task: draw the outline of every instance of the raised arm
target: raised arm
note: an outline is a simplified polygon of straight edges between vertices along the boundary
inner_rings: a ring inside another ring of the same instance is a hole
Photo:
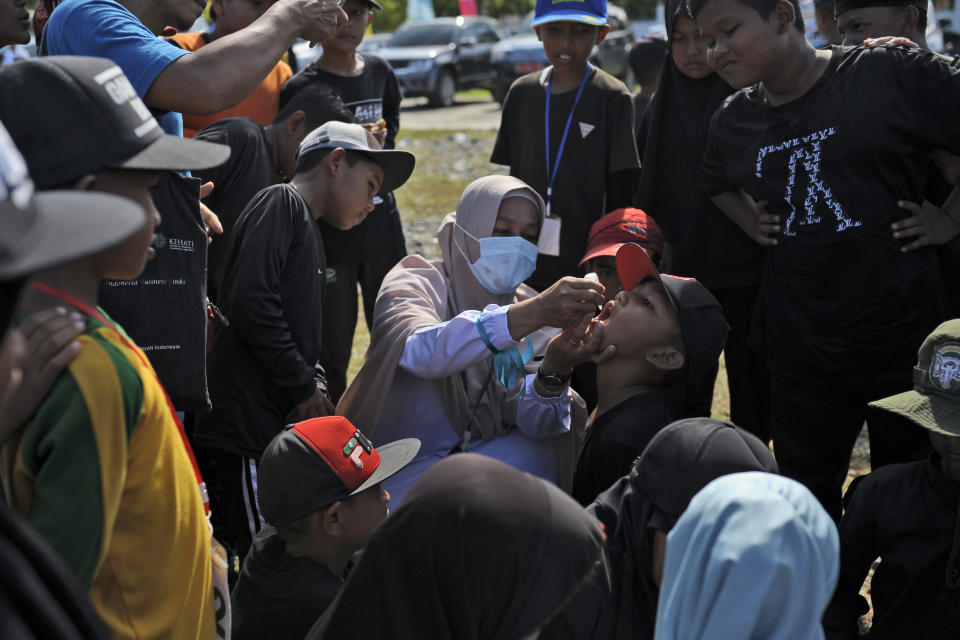
[[[157,76],[144,98],[149,107],[197,115],[208,115],[236,105],[254,92],[298,36],[313,42],[329,39],[347,20],[346,15],[334,0],[280,0],[249,26],[234,33],[220,38],[189,55],[183,55],[166,66]],[[203,91],[184,91],[184,87],[202,87]]]

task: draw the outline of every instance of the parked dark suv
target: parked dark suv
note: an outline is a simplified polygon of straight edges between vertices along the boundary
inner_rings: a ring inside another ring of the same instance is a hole
[[[511,83],[521,75],[544,68],[549,64],[541,43],[538,39],[531,24],[535,12],[530,12],[525,18],[519,34],[502,40],[492,48],[491,61],[497,73],[497,80],[493,90],[494,98],[502,102]],[[628,55],[634,41],[634,35],[625,11],[619,7],[607,4],[610,31],[599,47],[595,47],[590,57],[590,61],[621,80],[632,90],[633,78],[628,62]]]
[[[493,90],[495,74],[490,62],[491,49],[502,38],[497,24],[493,19],[479,16],[408,21],[397,29],[392,39],[375,53],[391,64],[401,85],[405,97],[427,96],[433,106],[451,106],[456,91],[477,88]]]

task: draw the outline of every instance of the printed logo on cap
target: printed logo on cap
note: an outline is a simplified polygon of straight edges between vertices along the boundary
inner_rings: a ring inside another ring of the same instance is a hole
[[[368,454],[372,454],[373,448],[372,443],[362,434],[356,430],[353,435],[343,448],[343,454],[348,457],[355,466],[359,469],[363,469],[364,465],[361,455],[364,451]]]
[[[953,391],[960,388],[960,344],[952,343],[944,343],[937,348],[929,370],[929,378],[934,386],[943,391]]]
[[[29,176],[27,165],[4,127],[0,124],[0,201],[9,201],[19,209],[24,209],[31,200],[34,190],[33,183]]]
[[[142,123],[133,130],[138,139],[143,137],[159,125],[145,105],[140,99],[129,81],[118,66],[114,66],[96,75],[94,79],[104,90],[113,102],[117,105],[126,105],[132,108],[140,119]]]

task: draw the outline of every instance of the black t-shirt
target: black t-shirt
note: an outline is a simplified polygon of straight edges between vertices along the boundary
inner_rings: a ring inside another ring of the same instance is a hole
[[[954,640],[960,636],[960,589],[950,587],[947,580],[957,581],[958,559],[950,566],[951,553],[960,542],[956,526],[960,484],[939,470],[939,456],[934,453],[928,460],[885,466],[866,476],[856,488],[839,526],[840,546],[840,568],[837,588],[823,618],[825,635],[828,640],[855,640],[859,637],[858,618],[870,609],[859,591],[876,557],[882,558],[872,577],[873,626],[867,637],[881,639],[922,638],[926,640]]]
[[[320,357],[322,304],[326,269],[322,240],[308,205],[292,185],[282,184],[269,187],[256,194],[238,220],[224,269],[220,306],[229,323],[217,336],[207,360],[209,389],[213,410],[199,419],[194,438],[200,445],[256,459],[284,424],[290,410],[314,393],[316,365]]]
[[[226,258],[233,229],[240,214],[254,195],[264,188],[281,182],[281,178],[274,161],[273,150],[267,139],[264,127],[252,119],[233,117],[215,122],[203,128],[196,134],[195,139],[228,145],[232,150],[229,159],[223,165],[193,172],[197,177],[214,183],[214,190],[203,202],[218,215],[224,230],[222,235],[215,237],[208,250],[208,295],[211,300],[217,301],[222,268]]]
[[[918,50],[834,46],[827,70],[805,95],[780,107],[769,106],[758,86],[738,91],[715,113],[701,167],[701,181],[710,195],[741,188],[754,199],[768,201],[767,212],[780,214],[784,228],[777,246],[768,250],[762,287],[764,336],[773,365],[804,374],[824,370],[845,372],[909,367],[922,340],[942,318],[942,294],[936,250],[930,247],[905,253],[890,231],[891,223],[906,217],[897,200],[922,201],[927,182],[929,153],[937,148],[960,152],[960,121],[951,105],[960,104],[960,72],[935,55]]]
[[[576,109],[554,183],[550,214],[562,219],[559,257],[538,255],[536,271],[527,282],[535,289],[543,290],[565,275],[580,274],[578,264],[585,252],[589,230],[593,222],[612,209],[606,202],[608,178],[612,173],[639,169],[633,127],[633,99],[625,85],[602,70],[595,69],[588,80]],[[500,128],[490,162],[510,166],[510,174],[526,182],[546,200],[547,190],[547,166],[545,154],[544,123],[546,100],[545,71],[524,75],[512,84],[504,102]],[[555,162],[562,134],[576,97],[577,88],[569,92],[551,95],[550,132],[551,163]]]
[[[660,392],[650,391],[629,398],[597,417],[588,430],[580,451],[573,481],[572,496],[583,506],[589,505],[620,478],[628,474],[634,462],[657,433],[671,422],[668,403]]]
[[[393,149],[399,127],[401,94],[396,76],[387,62],[376,56],[360,53],[366,65],[360,75],[354,77],[342,76],[323,70],[315,62],[290,79],[282,88],[280,100],[281,110],[292,95],[311,83],[319,83],[335,89],[340,93],[346,106],[353,111],[356,121],[361,124],[374,123],[383,118],[386,122],[387,133],[384,149]],[[327,261],[330,266],[363,261],[363,257],[404,245],[402,229],[393,194],[383,194],[383,200],[360,225],[346,231],[337,229],[321,220],[319,224],[327,251]]]
[[[244,561],[238,580],[231,593],[233,638],[238,640],[270,638],[274,640],[302,640],[316,621],[332,602],[343,584],[342,580],[330,573],[327,568],[311,558],[292,555],[286,551],[285,543],[271,526],[266,526],[257,535]]]

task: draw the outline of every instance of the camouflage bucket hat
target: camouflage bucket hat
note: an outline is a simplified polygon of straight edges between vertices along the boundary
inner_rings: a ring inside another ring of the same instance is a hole
[[[902,415],[928,430],[945,435],[960,437],[960,318],[941,323],[926,339],[918,352],[918,362],[914,369],[914,390],[871,402],[871,406]]]

